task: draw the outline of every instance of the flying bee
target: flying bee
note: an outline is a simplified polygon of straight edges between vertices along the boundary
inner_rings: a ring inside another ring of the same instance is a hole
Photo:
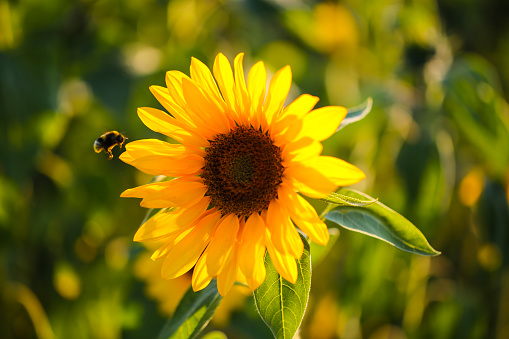
[[[121,148],[123,144],[127,138],[123,136],[123,135],[116,131],[110,131],[105,133],[95,140],[94,145],[94,149],[97,154],[104,150],[105,152],[109,154],[109,159],[113,158],[112,150],[117,144]]]

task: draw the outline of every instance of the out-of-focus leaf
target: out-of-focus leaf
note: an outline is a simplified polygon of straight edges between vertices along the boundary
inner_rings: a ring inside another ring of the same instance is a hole
[[[294,337],[300,325],[306,309],[309,295],[311,280],[311,270],[310,247],[304,236],[300,235],[304,244],[304,251],[302,257],[297,261],[298,271],[298,277],[296,283],[292,284],[282,278],[276,270],[271,260],[269,255],[265,255],[266,278],[260,287],[254,291],[254,299],[258,310],[263,320],[271,330],[275,338],[280,339],[290,339]]]
[[[507,103],[500,94],[496,73],[491,65],[480,57],[471,55],[456,61],[444,81],[446,96],[444,102],[444,109],[452,118],[460,131],[485,160],[494,171],[501,176],[505,175],[506,169],[509,162],[509,120],[507,116]]]
[[[402,250],[423,255],[437,255],[441,253],[433,249],[419,229],[404,217],[388,207],[377,201],[371,205],[362,207],[350,206],[338,206],[328,213],[325,218],[338,224],[348,229],[368,235],[379,239],[385,241]],[[354,190],[346,189],[341,189],[340,193],[360,199],[373,199],[365,194]]]
[[[210,332],[205,335],[204,335],[202,339],[227,339],[227,337],[223,332],[217,331],[212,331],[214,332]]]
[[[196,338],[208,323],[212,317],[222,298],[217,289],[216,281],[212,280],[206,288],[198,292],[194,292],[191,287],[186,293],[179,304],[172,318],[165,324],[158,337],[160,339],[187,339]]]
[[[336,227],[328,229],[330,237],[328,242],[326,246],[322,246],[312,241],[309,242],[310,247],[311,259],[312,266],[316,266],[325,258],[332,248],[337,241],[339,237],[340,232]]]
[[[370,96],[365,102],[358,106],[352,108],[348,108],[348,112],[346,116],[338,128],[338,131],[346,126],[350,124],[358,121],[362,119],[368,115],[372,108],[373,102],[372,98]]]

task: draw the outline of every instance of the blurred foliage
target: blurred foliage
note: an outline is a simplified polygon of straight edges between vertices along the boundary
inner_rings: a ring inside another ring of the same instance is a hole
[[[171,69],[188,70],[191,55],[210,65],[218,51],[232,57],[242,51],[246,53],[246,68],[262,58],[271,72],[289,63],[295,76],[291,96],[306,92],[321,97],[320,105],[355,106],[371,96],[374,100],[373,112],[362,121],[345,128],[324,143],[324,152],[350,161],[367,172],[367,179],[354,187],[376,197],[414,222],[442,255],[431,259],[399,251],[383,242],[343,230],[331,253],[313,271],[311,298],[301,331],[301,338],[509,338],[509,111],[509,58],[507,4],[496,0],[365,0],[361,1],[265,0],[214,1],[210,0],[92,0],[70,1],[0,0],[0,253],[0,332],[3,338],[154,338],[165,322],[153,295],[145,295],[145,280],[133,272],[137,256],[144,251],[131,240],[145,213],[135,200],[118,198],[123,190],[151,180],[118,160],[118,148],[112,161],[93,151],[93,141],[105,131],[118,130],[132,140],[158,136],[143,126],[135,114],[138,106],[160,107],[147,89],[150,84],[164,85],[164,72]],[[219,328],[230,338],[270,338],[270,333],[257,315],[251,298],[242,308],[209,329]],[[167,298],[176,298],[168,287]],[[223,337],[217,331],[209,337]]]

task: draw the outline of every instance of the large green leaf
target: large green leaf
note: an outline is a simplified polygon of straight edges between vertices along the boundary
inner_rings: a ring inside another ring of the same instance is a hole
[[[304,243],[304,252],[301,258],[297,261],[298,271],[298,277],[295,284],[291,284],[280,276],[276,270],[268,254],[265,257],[266,277],[263,283],[254,293],[255,304],[262,318],[277,339],[290,339],[294,337],[300,325],[306,309],[309,295],[311,280],[311,271],[310,248],[306,239],[301,235],[302,240]]]
[[[158,337],[160,339],[187,339],[196,338],[208,323],[212,317],[222,298],[217,289],[216,281],[212,280],[206,288],[195,293],[190,287],[179,304],[172,318],[165,324]]]
[[[367,206],[358,207],[356,206],[337,206],[328,213],[325,218],[338,224],[348,229],[362,233],[380,239],[389,243],[402,250],[423,255],[437,255],[441,253],[433,249],[419,229],[403,216],[376,200],[375,202]],[[339,193],[358,199],[365,200],[374,200],[366,194],[354,190],[346,189],[341,189]]]

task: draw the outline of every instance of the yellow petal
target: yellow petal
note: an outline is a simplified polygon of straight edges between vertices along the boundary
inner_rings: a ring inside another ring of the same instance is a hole
[[[294,161],[287,165],[284,176],[288,181],[293,180],[293,185],[296,190],[308,196],[315,198],[321,198],[336,190],[338,186],[345,186],[354,184],[365,178],[365,174],[355,166],[343,160],[337,158],[326,156],[320,156],[311,161],[307,161],[306,164],[300,162]]]
[[[236,57],[234,61],[235,81],[234,93],[235,92],[237,107],[236,105],[237,114],[244,125],[248,125],[249,110],[250,104],[249,97],[247,91],[246,83],[243,66],[243,59],[244,53],[239,53]]]
[[[174,212],[168,213],[160,213],[151,218],[140,227],[134,237],[134,241],[149,241],[156,240],[169,235],[180,232],[187,229],[192,226],[194,221],[200,217],[206,210],[211,198],[205,197],[195,205],[188,208],[182,208]]]
[[[325,223],[320,219],[312,205],[299,195],[284,185],[280,185],[278,196],[281,203],[288,211],[295,224],[315,242],[321,245],[325,246],[329,239],[329,234]]]
[[[190,155],[183,158],[175,158],[166,156],[154,155],[147,156],[137,157],[129,163],[133,166],[145,173],[153,175],[163,175],[173,177],[184,175],[195,175],[200,173],[204,163],[204,159],[200,156],[194,155]],[[120,159],[124,161],[127,159],[121,156]]]
[[[237,276],[238,271],[237,258],[238,246],[239,245],[235,244],[231,254],[225,263],[224,267],[217,277],[217,283],[218,291],[220,295],[224,296],[230,291],[234,284]]]
[[[219,106],[226,110],[226,105],[220,93],[216,83],[208,67],[204,63],[197,59],[193,57],[191,61],[191,65],[190,70],[191,78],[198,83],[200,87],[206,91],[210,97],[214,99]]]
[[[217,133],[227,133],[230,128],[230,123],[224,115],[222,111],[221,107],[217,106],[215,102],[209,100],[195,84],[189,79],[183,79],[183,90],[184,96],[189,107],[194,114],[201,119],[201,126],[205,125],[209,131],[208,133],[203,133],[207,138],[212,139]],[[205,130],[202,126],[201,131]]]
[[[119,157],[119,159],[128,164],[130,164],[135,159],[129,153],[124,151]]]
[[[298,276],[298,272],[297,268],[296,259],[289,254],[278,251],[276,247],[272,244],[270,231],[267,229],[266,233],[267,249],[269,255],[271,259],[273,264],[277,271],[284,279],[293,284],[295,284]]]
[[[208,247],[197,262],[193,271],[192,282],[192,287],[195,292],[199,291],[203,289],[208,286],[214,275],[209,274],[207,266],[208,258]]]
[[[201,219],[192,230],[190,233],[180,239],[177,239],[171,248],[167,253],[162,268],[162,276],[166,279],[172,279],[182,275],[191,269],[196,263],[203,251],[209,243],[213,230],[220,218],[220,213],[217,212],[209,214]]]
[[[176,98],[169,93],[168,88],[153,85],[149,88],[153,95],[174,118],[178,121],[184,124],[186,130],[191,131],[196,131],[196,124],[189,117],[186,111],[186,107],[185,102],[179,102],[178,104]]]
[[[150,196],[146,198],[145,198],[140,202],[140,206],[145,208],[154,209],[159,209],[173,207],[177,207],[176,205],[170,202],[159,195],[157,196]]]
[[[170,144],[159,140],[151,139],[146,139],[131,142],[126,147],[126,152],[121,154],[120,159],[146,173],[154,175],[164,175],[174,177],[189,174],[196,174],[200,172],[204,162],[203,157],[204,151],[198,147],[186,146],[175,144]]]
[[[290,66],[285,66],[277,72],[273,76],[270,83],[269,88],[264,106],[264,110],[267,120],[269,124],[272,122],[272,118],[278,116],[282,109],[285,101],[290,89],[292,81],[292,75]]]
[[[312,110],[319,100],[318,97],[307,94],[302,94],[285,108],[282,113],[281,118],[291,115],[297,118],[302,118]]]
[[[297,137],[301,131],[303,126],[303,122],[302,119],[294,118],[296,117],[292,115],[288,115],[285,117],[272,122],[270,129],[270,133],[274,141],[274,144],[279,147],[285,147],[289,142],[293,142]],[[300,138],[303,139],[310,139],[308,138]]]
[[[315,140],[320,141],[324,140],[328,138],[337,131],[337,129],[346,115],[347,113],[347,109],[339,106],[327,106],[314,110],[305,116],[303,118],[303,127],[298,137],[309,137]]]
[[[266,276],[266,270],[264,265],[264,261],[262,261],[263,266],[257,266],[253,274],[250,278],[245,278],[247,284],[252,291],[256,290],[265,280]],[[261,258],[265,259],[265,252],[264,250],[264,254]]]
[[[322,174],[334,182],[337,186],[345,186],[354,184],[362,180],[366,177],[364,173],[360,169],[353,165],[343,160],[334,157],[326,156],[319,156],[313,166],[315,168]]]
[[[265,225],[263,219],[259,215],[255,213],[247,220],[242,236],[242,242],[239,249],[239,265],[245,276],[246,282],[253,291],[260,286],[263,282],[265,280],[266,272],[264,261],[265,253]]]
[[[262,217],[257,213],[253,213],[248,219],[243,228],[241,243],[239,247],[239,258],[238,260],[239,266],[249,285],[252,290],[256,289],[265,279],[266,272],[264,264],[265,246],[265,229],[266,227]]]
[[[182,214],[183,210],[179,210],[177,211],[169,212],[165,212],[157,214],[144,223],[138,230],[135,235],[133,240],[138,242],[145,241],[152,241],[160,239],[185,230],[191,226],[187,224],[175,224],[174,221],[178,216]]]
[[[224,99],[227,104],[232,110],[235,109],[236,102],[234,90],[234,81],[233,72],[230,64],[227,58],[220,52],[216,57],[214,62],[213,69],[214,76],[216,79],[222,95]]]
[[[216,228],[209,246],[208,271],[213,276],[219,274],[223,268],[226,260],[232,251],[239,228],[239,221],[237,216],[233,214],[229,214],[223,218]]]
[[[203,145],[206,140],[196,135],[191,134],[190,132],[186,130],[183,124],[163,111],[154,108],[146,107],[138,108],[138,115],[144,124],[152,130],[170,137],[182,143],[189,143]]]
[[[283,180],[291,184],[293,189],[313,198],[322,198],[334,191],[338,186],[332,180],[328,178],[315,168],[304,164],[300,162],[291,162],[285,169]]]
[[[183,117],[187,117],[192,120],[193,120],[185,109],[187,106],[186,99],[185,101],[182,85],[183,79],[190,79],[187,75],[179,71],[167,71],[166,74],[165,79],[168,93],[172,100],[179,106],[184,109],[182,113],[183,113]]]
[[[290,254],[295,258],[300,258],[303,252],[304,247],[303,243],[288,214],[282,207],[277,199],[270,203],[267,211],[266,224],[267,228],[269,229],[272,236],[272,242],[277,249],[281,252]]]
[[[283,145],[297,138],[303,126],[303,117],[310,112],[319,100],[319,98],[308,94],[304,94],[300,96],[286,107],[284,109],[278,118],[273,121],[271,128],[272,135],[277,139],[278,134],[284,134],[284,138],[280,145]]]
[[[316,159],[321,153],[323,149],[323,145],[321,143],[311,139],[312,138],[303,138],[295,142],[291,142],[283,147],[283,157],[284,165],[288,164],[290,161],[297,162],[307,163],[309,159]]]
[[[195,154],[201,156],[205,156],[205,151],[199,147],[194,146],[190,145],[172,144],[161,140],[155,139],[143,139],[130,142],[126,146],[126,151],[130,153],[134,157],[141,156],[154,155],[158,155],[171,157],[178,158],[183,158],[189,155]]]
[[[181,207],[188,207],[194,205],[203,198],[208,188],[202,183],[201,178],[192,176],[193,177],[183,177],[172,180],[163,189],[159,189],[149,194],[145,194],[141,203],[139,204],[143,207],[150,208]]]
[[[150,259],[154,261],[166,255],[173,245],[176,240],[176,239],[181,238],[188,234],[191,230],[190,228],[185,230],[180,233],[173,234],[170,236],[164,238],[164,244],[154,251],[151,256]]]
[[[263,62],[259,61],[251,68],[248,75],[247,84],[248,93],[251,101],[250,120],[254,128],[258,128],[262,125],[266,129],[267,125],[265,116],[263,113],[263,106],[265,98],[267,75],[265,67]]]
[[[120,197],[143,198],[149,196],[154,193],[158,192],[165,189],[169,186],[172,185],[171,181],[165,181],[163,182],[152,183],[140,186],[134,188],[128,189],[121,193]]]
[[[197,177],[182,177],[171,181],[172,185],[165,190],[164,195],[160,198],[164,198],[173,204],[177,207],[187,207],[196,203],[203,198],[207,190],[207,186],[202,183],[202,179]],[[158,195],[160,195],[164,192],[159,192]]]
[[[171,181],[161,182],[153,183],[125,190],[120,196],[123,197],[140,198],[144,198],[140,204],[141,206],[151,208],[159,208],[176,207],[175,205],[170,203],[167,199],[161,199],[160,197],[162,192],[163,192],[171,185]]]
[[[186,120],[189,120],[193,126],[196,126],[198,131],[207,138],[210,138],[213,133],[212,129],[210,129],[208,120],[209,112],[204,115],[199,110],[199,104],[205,105],[209,102],[200,91],[193,82],[193,80],[183,73],[176,71],[170,71],[166,73],[166,79],[168,91],[170,95],[177,105],[181,107],[184,112],[179,114]]]

